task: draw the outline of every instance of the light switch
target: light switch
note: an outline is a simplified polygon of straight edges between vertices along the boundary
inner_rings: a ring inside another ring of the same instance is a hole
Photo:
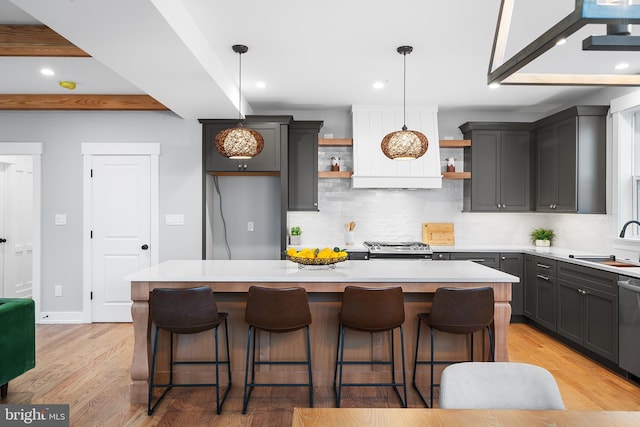
[[[55,225],[66,225],[67,221],[66,214],[55,214]]]
[[[165,216],[165,225],[171,226],[184,225],[184,215],[182,214],[168,214],[166,215]]]

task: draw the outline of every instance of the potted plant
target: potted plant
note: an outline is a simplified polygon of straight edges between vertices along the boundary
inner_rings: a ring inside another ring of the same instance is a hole
[[[554,231],[550,229],[540,228],[536,228],[531,233],[531,241],[537,246],[550,246],[551,242],[555,236]]]
[[[301,227],[297,226],[293,226],[290,230],[290,244],[293,245],[300,245],[301,243],[301,236],[302,232]]]

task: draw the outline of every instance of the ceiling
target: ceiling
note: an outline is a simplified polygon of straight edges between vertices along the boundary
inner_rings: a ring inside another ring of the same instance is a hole
[[[568,104],[601,88],[569,86],[504,86],[494,90],[487,87],[487,74],[500,0],[417,1],[331,0],[316,2],[305,0],[180,0],[113,0],[100,2],[84,0],[0,0],[0,24],[44,24],[89,54],[91,57],[0,57],[0,94],[70,94],[58,85],[58,80],[72,80],[78,84],[73,94],[148,94],[184,119],[237,117],[239,56],[230,49],[233,44],[246,44],[250,50],[242,56],[242,113],[312,109],[347,109],[352,105],[403,105],[403,57],[395,51],[398,46],[411,44],[415,51],[406,57],[406,104],[411,105],[438,105],[440,110],[471,110],[534,112],[544,113]],[[605,34],[604,25],[586,27],[574,35],[564,47],[554,49],[527,67],[535,71],[613,72],[613,64],[623,60],[631,63],[631,72],[640,73],[640,59],[629,58],[629,52],[581,52],[578,46],[588,34]],[[535,2],[517,1],[507,53],[508,58],[573,10],[574,0],[539,0]],[[55,70],[55,77],[43,77],[38,70],[46,66]],[[374,81],[386,83],[383,89],[372,89]],[[257,81],[265,82],[265,88],[256,88]]]

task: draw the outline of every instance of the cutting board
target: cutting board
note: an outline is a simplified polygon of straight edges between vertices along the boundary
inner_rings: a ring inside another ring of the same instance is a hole
[[[454,246],[454,223],[422,223],[422,242],[430,245],[441,246]]]

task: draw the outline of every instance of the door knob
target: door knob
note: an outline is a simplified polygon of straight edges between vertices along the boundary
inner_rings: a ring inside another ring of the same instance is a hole
[[[142,250],[146,250],[150,247],[146,244],[143,244],[141,247]]]
[[[4,238],[0,238],[0,243],[5,243],[7,240]]]

